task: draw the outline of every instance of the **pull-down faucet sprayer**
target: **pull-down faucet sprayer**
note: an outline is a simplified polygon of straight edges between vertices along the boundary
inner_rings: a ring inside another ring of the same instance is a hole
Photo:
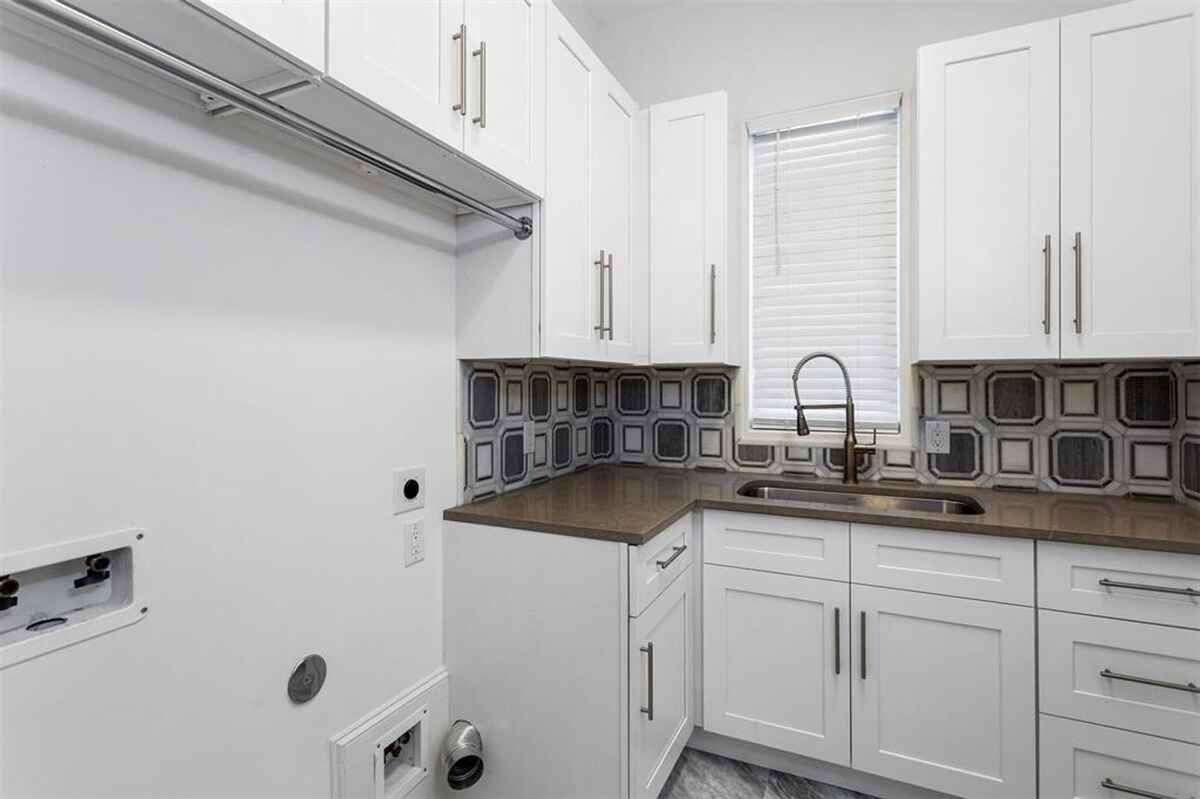
[[[811,361],[818,358],[825,358],[833,361],[839,368],[843,376],[845,391],[845,403],[807,405],[808,409],[845,409],[844,465],[842,482],[846,484],[858,484],[857,453],[874,454],[877,435],[873,435],[872,447],[859,447],[855,435],[855,414],[850,379],[846,368],[842,360],[833,354],[825,352],[815,352],[806,356],[799,361],[793,371],[792,380],[795,399],[796,421],[796,434],[801,437],[810,434],[810,428],[804,413],[805,407],[800,400],[797,381],[802,368]]]

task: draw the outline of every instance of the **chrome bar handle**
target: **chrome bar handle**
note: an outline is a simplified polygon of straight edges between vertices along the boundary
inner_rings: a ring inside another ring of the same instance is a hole
[[[840,608],[835,606],[834,611],[834,663],[835,675],[840,675],[841,665],[840,626]]]
[[[1075,246],[1071,248],[1075,253],[1075,332],[1080,335],[1084,330],[1084,233],[1075,233]]]
[[[1043,254],[1044,258],[1044,304],[1043,327],[1044,334],[1049,335],[1051,331],[1051,282],[1052,260],[1052,237],[1048,233],[1044,238]]]
[[[599,301],[599,324],[593,326],[593,331],[597,333],[602,340],[607,329],[605,325],[605,273],[606,267],[605,250],[601,249],[599,259],[591,262],[599,268],[599,284],[600,288]]]
[[[860,615],[860,654],[859,658],[860,666],[860,678],[864,680],[867,678],[866,645],[867,643],[867,614],[863,610]]]
[[[466,24],[460,24],[459,31],[452,36],[452,40],[459,41],[459,83],[458,102],[452,106],[452,109],[459,112],[461,116],[466,116],[467,112],[466,90],[467,74],[467,28]]]
[[[1190,587],[1179,588],[1175,587],[1116,581],[1105,578],[1098,580],[1098,584],[1107,588],[1119,588],[1180,595],[1192,597],[1200,597],[1200,590]]]
[[[479,72],[480,78],[479,101],[479,115],[472,118],[472,122],[479,124],[481,129],[486,128],[487,123],[486,106],[486,80],[487,76],[486,57],[486,41],[481,40],[478,49],[473,51],[472,55],[479,57]]]
[[[1107,777],[1100,782],[1100,787],[1105,789],[1119,792],[1147,799],[1176,799],[1175,797],[1120,784]]]
[[[1200,694],[1200,687],[1191,682],[1181,683],[1165,681],[1114,672],[1105,667],[1099,673],[1101,677],[1108,679],[1135,683]]]
[[[716,265],[712,263],[710,274],[710,343],[715,345],[717,336],[716,329],[716,302],[717,278]]]
[[[672,547],[674,553],[666,559],[656,561],[657,566],[661,569],[666,569],[687,549],[686,545]]]
[[[648,676],[647,687],[647,705],[640,707],[640,712],[646,714],[648,721],[654,721],[654,665],[653,642],[648,642],[646,646],[640,648],[640,652],[644,653],[647,657],[647,672]]]
[[[613,340],[614,326],[614,274],[613,270],[614,262],[614,255],[610,252],[608,256],[608,260],[606,268],[608,273],[608,321],[607,326],[608,340]]]

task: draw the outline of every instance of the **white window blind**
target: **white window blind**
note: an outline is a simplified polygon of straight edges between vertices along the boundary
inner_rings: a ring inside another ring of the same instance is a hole
[[[824,121],[813,121],[808,113],[802,125],[751,134],[752,204],[751,358],[750,425],[760,428],[791,427],[796,422],[791,374],[797,360],[814,351],[828,351],[843,359],[851,376],[858,427],[897,431],[901,422],[898,323],[899,123],[897,96],[881,110],[877,107],[848,116],[832,107]],[[803,404],[842,403],[844,394],[842,375],[834,362],[822,358],[807,364],[798,381]],[[812,410],[805,413],[814,429],[841,429],[845,423],[843,410]]]

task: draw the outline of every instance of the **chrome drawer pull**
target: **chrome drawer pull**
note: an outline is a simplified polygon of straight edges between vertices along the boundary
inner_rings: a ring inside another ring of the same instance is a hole
[[[1200,590],[1190,587],[1179,588],[1166,586],[1158,586],[1146,584],[1132,583],[1111,580],[1106,578],[1103,578],[1098,581],[1101,586],[1108,588],[1122,588],[1180,595],[1195,597],[1200,597]]]
[[[1106,778],[1099,783],[1102,788],[1148,799],[1177,799],[1175,797],[1120,784],[1115,782],[1109,778]]]
[[[1052,260],[1052,236],[1048,233],[1044,238],[1044,246],[1042,251],[1044,256],[1044,302],[1043,329],[1045,334],[1049,335],[1051,331],[1051,282]]]
[[[840,675],[841,659],[840,632],[840,607],[834,607],[834,657],[835,675]]]
[[[687,549],[686,545],[673,547],[673,554],[666,559],[655,561],[660,569],[666,569]]]
[[[465,24],[460,24],[459,31],[452,36],[452,40],[459,42],[459,85],[458,102],[452,105],[452,109],[459,112],[461,116],[466,116],[467,112],[466,103],[467,61],[467,29]]]
[[[1193,683],[1181,683],[1164,681],[1114,672],[1106,668],[1100,671],[1100,676],[1107,679],[1123,681],[1171,689],[1200,694],[1200,687]]]
[[[860,615],[860,679],[867,680],[867,660],[866,656],[867,642],[867,615],[864,610]]]
[[[640,648],[640,652],[647,654],[647,671],[648,675],[647,696],[647,705],[640,707],[640,712],[646,714],[648,721],[654,721],[654,664],[653,643],[649,642],[646,646]]]

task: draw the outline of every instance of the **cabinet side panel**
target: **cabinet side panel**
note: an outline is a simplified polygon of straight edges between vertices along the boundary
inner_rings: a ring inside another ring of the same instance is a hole
[[[447,523],[445,533],[445,650],[451,682],[451,717],[470,719],[482,731],[487,759],[481,790],[490,799],[560,796],[603,799],[624,795],[627,787],[621,778],[627,740],[621,735],[622,675],[628,607],[620,595],[620,558],[626,555],[621,544],[471,524]]]

